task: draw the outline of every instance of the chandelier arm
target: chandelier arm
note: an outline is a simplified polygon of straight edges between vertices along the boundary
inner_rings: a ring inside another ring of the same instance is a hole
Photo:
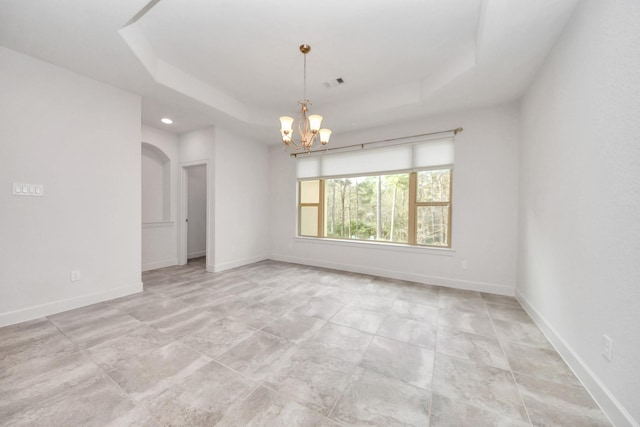
[[[288,146],[295,150],[299,150],[302,148],[292,140],[291,141],[283,140],[284,144]]]

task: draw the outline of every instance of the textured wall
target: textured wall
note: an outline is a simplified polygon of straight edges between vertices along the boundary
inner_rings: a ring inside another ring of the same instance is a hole
[[[640,3],[634,0],[606,1],[595,0],[581,2],[568,26],[524,99],[522,106],[522,130],[519,235],[519,295],[544,323],[576,371],[612,418],[621,425],[629,423],[622,413],[626,410],[638,421],[640,417],[640,368],[640,327],[638,305],[640,293],[640,117]],[[607,362],[600,354],[603,333],[613,338],[613,362]]]

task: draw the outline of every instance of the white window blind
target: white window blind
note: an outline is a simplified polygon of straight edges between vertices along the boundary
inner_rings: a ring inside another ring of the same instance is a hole
[[[438,166],[450,166],[454,164],[454,145],[453,138],[434,140],[382,147],[370,148],[359,150],[306,156],[301,154],[297,159],[297,178],[304,179],[324,177],[353,175],[430,168]]]

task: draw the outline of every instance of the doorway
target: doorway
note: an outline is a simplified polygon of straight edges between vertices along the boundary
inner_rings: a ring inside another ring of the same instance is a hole
[[[206,163],[182,165],[181,194],[181,220],[179,249],[181,266],[188,263],[197,266],[201,266],[205,270],[207,263],[206,263],[208,240],[208,202],[207,179],[207,167]]]

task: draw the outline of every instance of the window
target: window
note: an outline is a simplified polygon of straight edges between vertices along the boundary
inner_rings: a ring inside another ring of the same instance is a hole
[[[321,237],[322,221],[322,181],[319,180],[299,181],[299,210],[298,214],[299,220],[299,236]]]
[[[442,247],[450,247],[451,213],[451,169],[440,169],[403,173],[331,178],[323,180],[299,180],[299,235],[301,236],[373,241]]]
[[[297,157],[298,190],[298,236],[384,242],[437,247],[451,247],[452,177],[454,151],[452,138],[425,141],[336,153],[328,153],[320,156],[308,155]]]
[[[439,246],[450,247],[451,203],[451,170],[434,170],[430,171],[420,171],[416,173],[416,197],[415,201],[416,207],[415,211],[416,231],[414,235],[418,245]]]
[[[409,174],[399,174],[330,179],[325,180],[325,213],[326,219],[324,228],[326,237],[384,241],[403,243],[408,243]]]

